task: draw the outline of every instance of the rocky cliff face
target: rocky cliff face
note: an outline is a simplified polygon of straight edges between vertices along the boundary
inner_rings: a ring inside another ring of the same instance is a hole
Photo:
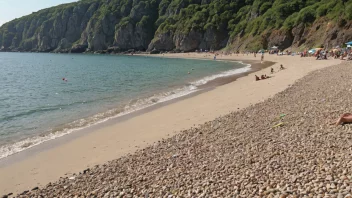
[[[47,52],[52,51],[69,51],[75,41],[76,42],[80,40],[82,32],[87,28],[87,25],[94,13],[98,8],[98,3],[88,4],[81,3],[74,6],[65,7],[58,9],[56,14],[53,14],[51,9],[44,10],[38,13],[34,13],[32,16],[19,19],[10,22],[1,27],[0,32],[0,37],[3,36],[3,42],[0,42],[1,49],[6,50],[33,51]],[[46,16],[53,16],[47,20]]]
[[[173,33],[168,32],[164,33],[157,33],[151,43],[149,44],[148,51],[150,51],[154,49],[164,51],[169,51],[175,49],[181,51],[187,52],[192,51],[203,49],[211,50],[215,50],[220,49],[226,47],[227,42],[229,38],[227,32],[218,32],[212,29],[208,29],[204,32],[192,30],[190,32],[186,33],[179,32]]]
[[[341,26],[339,28],[338,24],[335,24],[325,19],[320,19],[309,25],[300,24],[291,30],[273,30],[264,34],[259,37],[247,37],[243,38],[239,37],[233,39],[229,41],[228,45],[236,46],[240,49],[252,48],[253,44],[260,46],[277,46],[281,49],[296,48],[310,48],[323,46],[326,47],[331,48],[336,46],[340,46],[346,42],[352,40],[352,20]]]
[[[230,49],[256,49],[276,45],[283,49],[291,47],[315,47],[320,44],[329,47],[340,44],[352,39],[352,23],[348,15],[349,11],[352,7],[352,1],[336,0],[332,5],[330,1],[323,0],[301,1],[292,1],[285,3],[274,0],[267,1],[255,0],[240,1],[236,0],[130,0],[82,0],[75,3],[61,5],[43,10],[7,23],[0,27],[0,51],[7,51],[72,52],[100,51],[117,52],[130,50],[165,51],[175,50],[188,52],[201,49],[216,50],[226,47]],[[325,7],[328,6],[347,14],[335,18]],[[279,18],[275,18],[275,13],[283,10]],[[280,8],[275,11],[275,6]],[[312,16],[311,12],[317,12]]]

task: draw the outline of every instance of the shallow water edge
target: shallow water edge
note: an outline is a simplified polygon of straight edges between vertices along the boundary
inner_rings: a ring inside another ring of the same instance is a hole
[[[0,160],[0,167],[7,166],[11,164],[25,159],[38,153],[61,145],[71,141],[82,136],[95,131],[102,128],[127,120],[139,115],[149,112],[161,107],[180,101],[211,90],[217,87],[225,84],[230,83],[241,77],[249,75],[249,74],[268,67],[276,63],[267,61],[262,64],[258,61],[242,61],[246,64],[250,64],[250,70],[242,73],[212,79],[203,84],[199,85],[199,89],[197,91],[175,98],[152,105],[123,115],[111,118],[95,124],[91,126],[85,127],[81,129],[77,129],[70,133],[41,143],[37,145],[28,148],[22,151],[1,159]]]

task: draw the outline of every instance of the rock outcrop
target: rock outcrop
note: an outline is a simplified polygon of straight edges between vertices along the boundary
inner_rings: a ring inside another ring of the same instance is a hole
[[[149,51],[156,49],[164,51],[167,51],[175,49],[186,52],[193,51],[200,49],[217,50],[225,47],[227,43],[228,39],[228,33],[224,31],[225,32],[218,32],[212,29],[208,29],[204,32],[192,30],[187,33],[179,32],[173,33],[169,31],[164,33],[157,33],[155,37],[149,45],[148,50]]]
[[[72,52],[77,53],[103,51],[112,52],[133,50],[146,51],[194,51],[199,49],[218,50],[223,48],[232,49],[246,49],[253,50],[277,45],[281,49],[292,47],[314,47],[322,45],[328,47],[342,44],[346,41],[352,40],[351,22],[352,16],[348,10],[352,5],[352,1],[338,1],[328,4],[324,1],[312,2],[292,7],[290,2],[268,2],[223,0],[219,1],[209,0],[109,0],[90,0],[62,5],[42,10],[9,22],[0,27],[0,51],[27,51],[50,52]],[[275,7],[286,8],[282,14],[279,8],[274,12]],[[334,9],[326,10],[327,5]],[[341,8],[346,7],[346,11]]]

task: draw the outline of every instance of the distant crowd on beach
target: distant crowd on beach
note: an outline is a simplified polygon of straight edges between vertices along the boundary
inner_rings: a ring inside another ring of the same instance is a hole
[[[239,51],[227,52],[221,51],[223,52],[217,52],[213,50],[204,50],[204,51],[202,49],[194,51],[197,53],[205,53],[204,57],[208,57],[212,54],[214,55],[213,58],[215,60],[216,60],[218,56],[229,56],[236,55],[238,56],[242,54],[243,56],[245,55],[249,56],[247,55],[253,54],[255,58],[259,52],[260,55],[261,53],[261,61],[264,61],[264,55],[265,51],[263,50],[258,52],[248,51]]]
[[[336,49],[336,48],[329,51],[329,50],[317,48],[314,50],[305,50],[301,53],[301,57],[316,57],[316,60],[325,60],[329,58],[327,57],[331,57],[335,59],[348,60],[352,60],[352,50],[350,49]]]
[[[292,56],[309,57],[314,57],[318,60],[326,60],[330,58],[345,60],[352,60],[352,52],[351,47],[344,48],[336,47],[330,50],[322,48],[314,48],[310,50],[306,49],[300,52],[295,52],[288,50],[282,51],[278,49],[279,48],[274,46],[270,50],[266,50],[262,49],[258,51],[251,51],[247,50],[243,51],[227,51],[217,52],[213,50],[205,50],[201,49],[195,51],[198,53],[205,53],[204,57],[207,57],[213,55],[213,60],[217,60],[217,56],[230,56],[235,55],[239,56],[240,55],[247,56],[252,55],[255,57],[260,54],[262,64],[264,60],[264,54],[266,53],[272,55],[282,56],[285,55]],[[257,81],[267,79],[271,77],[265,74],[259,76],[255,75],[255,80]],[[285,69],[281,63],[279,70]],[[271,67],[271,74],[274,74],[274,69]]]
[[[274,49],[266,50],[263,49],[258,51],[251,51],[247,50],[241,51],[237,50],[237,51],[228,52],[224,51],[220,53],[213,50],[205,50],[201,49],[195,51],[199,53],[214,54],[214,55],[213,59],[216,60],[218,56],[226,55],[225,56],[231,55],[229,56],[235,55],[239,56],[240,55],[246,56],[252,55],[256,58],[259,53],[261,56],[261,61],[264,61],[264,53],[267,53],[271,55],[276,55],[280,56],[285,55],[295,56],[297,55],[301,57],[315,57],[317,61],[318,60],[326,60],[331,57],[335,59],[348,60],[352,60],[352,52],[351,47],[347,48],[341,48],[338,46],[330,50],[322,48],[314,48],[309,50],[307,49],[304,50],[299,52],[296,52],[288,50],[283,51],[279,50],[276,46]],[[207,57],[207,55],[204,56]]]

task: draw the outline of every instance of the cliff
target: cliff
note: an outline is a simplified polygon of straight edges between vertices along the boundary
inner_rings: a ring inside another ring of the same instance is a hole
[[[200,49],[214,50],[223,49],[247,49],[256,50],[277,44],[282,50],[291,47],[300,48],[321,46],[331,47],[352,39],[352,0],[293,0],[289,1],[279,0],[144,0],[82,0],[75,3],[65,4],[42,10],[9,22],[0,27],[0,51],[7,51],[72,52],[100,51],[109,52],[117,52],[130,50],[153,51],[194,51]]]

